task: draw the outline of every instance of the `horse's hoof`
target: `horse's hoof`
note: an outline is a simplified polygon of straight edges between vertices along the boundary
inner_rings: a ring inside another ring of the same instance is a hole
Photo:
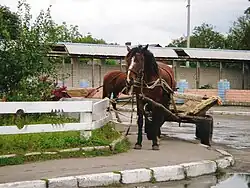
[[[140,150],[142,147],[142,145],[136,144],[135,145],[134,149]]]
[[[154,145],[153,147],[152,145],[152,150],[159,150],[160,149],[158,145]]]
[[[121,118],[117,119],[117,122],[122,123],[121,119],[119,119]]]
[[[157,137],[157,144],[160,145],[160,139],[161,141],[160,137]]]

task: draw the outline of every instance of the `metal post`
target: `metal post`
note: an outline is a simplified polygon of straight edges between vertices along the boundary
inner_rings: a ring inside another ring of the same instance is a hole
[[[72,84],[71,82],[72,86],[73,89],[74,83],[74,79],[73,81],[74,74],[73,76],[74,70],[74,58],[71,57],[71,72]]]
[[[244,91],[245,87],[245,62],[243,62],[242,65],[242,88]]]
[[[196,89],[199,89],[200,85],[200,62],[197,62],[196,65]]]
[[[65,84],[65,59],[63,55],[62,65],[63,63],[63,69],[62,73],[63,71],[62,76],[62,80],[63,84],[62,82],[64,88]]]
[[[120,59],[120,71],[122,71],[122,59]]]
[[[102,64],[100,64],[99,67],[99,86],[103,85],[102,84],[102,75],[101,77]]]
[[[94,89],[94,62],[93,58],[91,58],[92,64],[92,86]]]
[[[177,67],[177,62],[173,60],[172,64],[172,68],[174,73],[174,77],[177,82],[178,80],[178,74],[177,76],[178,72]]]
[[[220,63],[219,76],[219,80],[223,79],[222,78],[222,75],[223,65],[221,61]]]
[[[190,5],[190,0],[188,0],[187,9],[187,48],[190,48],[190,9],[191,3]],[[191,66],[189,65],[189,61],[186,61],[186,67],[187,67]]]

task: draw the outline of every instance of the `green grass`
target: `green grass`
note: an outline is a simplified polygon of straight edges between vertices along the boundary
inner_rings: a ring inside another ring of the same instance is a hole
[[[29,162],[41,161],[57,159],[74,158],[82,158],[93,157],[104,156],[108,156],[128,151],[130,147],[130,143],[127,139],[117,144],[114,151],[108,150],[109,149],[103,150],[83,151],[68,152],[55,154],[53,155],[44,155],[46,154],[31,156],[27,156],[19,155],[15,157],[11,158],[5,158],[1,159],[0,157],[0,166],[13,165],[21,164]]]
[[[67,152],[58,154],[50,155],[46,154],[34,156],[24,156],[23,154],[31,152],[57,151],[61,149],[73,148],[77,147],[98,146],[107,146],[113,141],[119,138],[122,135],[114,129],[114,125],[112,123],[108,123],[101,128],[92,131],[92,136],[87,140],[80,137],[80,132],[78,131],[47,133],[24,134],[16,135],[0,135],[0,155],[17,154],[17,156],[13,158],[0,159],[0,166],[6,165],[17,164],[21,164],[25,162],[41,160],[57,159],[61,158],[78,157],[88,157],[108,155],[125,152],[129,149],[130,144],[127,139],[117,144],[114,151],[107,150],[101,151],[96,150],[88,152],[83,151],[71,152]],[[80,121],[77,119],[63,117],[59,117],[54,115],[49,115],[45,114],[41,115],[33,115],[33,114],[26,117],[25,124],[37,124],[58,123],[58,119],[61,123],[78,122]],[[5,116],[0,116],[0,125],[13,125],[14,120],[13,116],[7,115],[9,116],[3,115]],[[24,121],[21,117],[19,120]]]
[[[32,152],[39,151],[39,152],[46,151],[57,151],[58,149],[62,149],[78,147],[93,146],[103,146],[108,145],[115,139],[119,138],[120,133],[116,131],[111,123],[109,123],[101,128],[92,131],[92,136],[87,140],[80,137],[80,132],[78,131],[59,132],[51,133],[39,133],[31,134],[9,135],[2,135],[0,138],[0,155],[7,154],[23,154],[28,152]]]

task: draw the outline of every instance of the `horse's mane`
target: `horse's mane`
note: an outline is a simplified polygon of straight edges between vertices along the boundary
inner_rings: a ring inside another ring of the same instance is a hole
[[[143,53],[145,62],[144,67],[144,69],[145,73],[149,73],[150,74],[153,70],[153,73],[158,74],[159,71],[158,66],[158,65],[154,56],[152,52],[151,52],[147,49],[145,50],[140,44],[139,46],[132,48],[127,55],[127,57],[131,56],[132,57],[137,53]]]

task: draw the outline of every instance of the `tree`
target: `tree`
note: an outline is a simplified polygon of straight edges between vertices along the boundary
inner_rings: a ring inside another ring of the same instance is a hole
[[[225,47],[225,43],[226,39],[222,34],[216,31],[214,26],[209,24],[203,23],[203,24],[194,28],[191,36],[190,37],[190,47],[193,48],[204,48],[217,49],[221,49]],[[176,39],[171,42],[168,46],[169,47],[186,47],[187,41],[185,37],[181,37],[178,39]],[[205,62],[200,65],[208,67],[206,66],[218,67],[218,64],[214,63],[205,63]],[[196,65],[196,63],[192,63],[191,61],[190,65],[191,67],[195,67]],[[183,65],[186,63],[180,63]]]
[[[191,43],[193,48],[205,48],[216,49],[220,49],[224,48],[225,44],[225,37],[220,33],[216,31],[215,32],[215,28],[213,25],[209,25],[209,24],[204,23],[200,26],[196,26],[194,29]]]
[[[56,40],[60,42],[68,42],[81,43],[100,44],[106,44],[106,42],[102,39],[93,38],[91,34],[92,33],[89,33],[85,36],[84,36],[80,33],[77,25],[73,26],[73,25],[68,26],[65,21],[62,25],[56,25],[55,31],[57,38]],[[80,62],[85,64],[91,60],[88,58],[79,58]],[[65,58],[65,63],[70,63],[70,58],[68,57]]]
[[[20,20],[17,14],[13,12],[10,11],[8,7],[0,5],[0,40],[6,39],[9,38],[13,40],[16,39],[19,35]]]
[[[106,44],[106,42],[102,39],[93,38],[91,34],[92,33],[89,33],[85,36],[84,36],[80,33],[79,28],[77,25],[72,25],[68,26],[66,22],[63,22],[62,25],[56,25],[55,30],[56,36],[56,40],[62,42],[66,42],[83,43],[100,44]]]
[[[185,37],[180,37],[180,38],[172,40],[173,41],[166,46],[168,47],[186,47],[187,45],[187,41]],[[193,36],[189,37],[192,38],[192,37]]]
[[[232,27],[230,28],[229,33],[227,39],[227,48],[231,49],[240,50],[249,50],[250,48],[250,12],[245,11],[245,15],[244,15],[240,17],[234,22]]]
[[[47,58],[47,55],[51,49],[50,48],[56,41],[55,24],[52,19],[50,13],[50,6],[46,12],[41,11],[33,24],[31,21],[30,6],[23,0],[18,2],[18,10],[17,14],[20,21],[20,26],[18,29],[19,36],[14,40],[9,37],[3,39],[0,43],[0,94],[9,96],[10,98],[14,96],[17,97],[16,100],[23,100],[25,94],[25,99],[30,100],[34,99],[38,100],[35,95],[44,92],[45,88],[38,87],[40,83],[37,79],[42,75],[48,75],[53,76],[55,68],[54,58]],[[35,88],[39,89],[36,91],[33,89]]]
[[[249,7],[245,10],[244,14],[250,14],[250,7]],[[250,3],[250,0],[248,0],[249,1]]]
[[[80,43],[84,43],[99,44],[106,44],[106,42],[102,39],[93,38],[91,34],[92,33],[88,33],[87,35],[83,37],[79,37],[74,39],[73,42]]]
[[[55,29],[56,36],[56,40],[62,42],[72,42],[79,38],[82,38],[82,36],[78,30],[78,26],[76,24],[75,26],[71,25],[70,24],[69,28],[66,22],[63,22],[62,25],[60,25],[56,24]]]
[[[214,26],[204,23],[200,26],[196,26],[193,31],[191,36],[190,37],[190,47],[193,48],[209,48],[213,49],[224,48],[225,44],[225,38],[223,35],[216,31],[215,30]],[[176,39],[171,42],[168,46],[169,47],[186,47],[187,41],[185,37],[181,37],[178,39]]]

